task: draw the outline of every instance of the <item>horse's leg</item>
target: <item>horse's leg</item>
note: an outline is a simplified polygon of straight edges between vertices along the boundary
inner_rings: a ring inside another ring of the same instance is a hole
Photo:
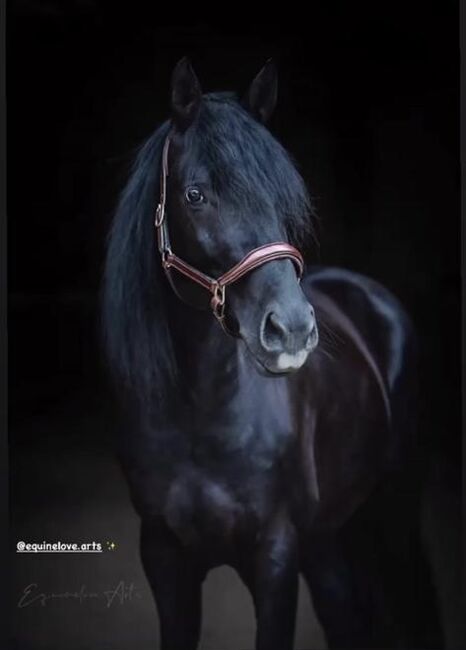
[[[375,577],[365,568],[356,566],[347,556],[344,549],[336,535],[308,539],[302,543],[300,556],[301,570],[311,593],[313,603],[316,614],[324,630],[329,648],[361,648],[384,647],[383,639],[386,626],[382,596]]]
[[[141,526],[140,549],[143,566],[154,596],[159,615],[160,623],[161,650],[195,650],[199,643],[201,620],[201,591],[204,574],[202,570],[178,543],[176,539],[172,539],[168,531],[164,531],[149,521],[143,521]]]
[[[294,641],[298,587],[298,563],[296,534],[285,513],[280,513],[273,519],[262,533],[258,543],[250,553],[245,553],[236,567],[240,576],[250,591],[254,601],[257,625],[256,638],[256,650],[292,650]]]

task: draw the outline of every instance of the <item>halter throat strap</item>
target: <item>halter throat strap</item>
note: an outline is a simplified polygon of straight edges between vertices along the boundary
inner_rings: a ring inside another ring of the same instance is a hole
[[[214,315],[226,331],[230,334],[225,324],[225,311],[226,287],[234,283],[251,271],[271,261],[283,259],[288,259],[293,262],[299,281],[302,277],[304,266],[303,257],[297,248],[285,242],[274,242],[260,246],[250,251],[236,264],[218,278],[214,278],[204,273],[173,253],[170,244],[166,215],[167,179],[169,174],[168,167],[168,154],[171,137],[167,136],[164,145],[162,155],[162,165],[160,177],[160,198],[156,209],[154,223],[156,232],[158,249],[161,256],[161,261],[169,282],[173,286],[170,269],[175,269],[191,281],[201,286],[211,294],[210,305]]]

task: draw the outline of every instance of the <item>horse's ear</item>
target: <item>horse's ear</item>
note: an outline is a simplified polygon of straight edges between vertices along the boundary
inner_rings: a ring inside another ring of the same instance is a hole
[[[270,58],[254,79],[251,84],[248,91],[241,102],[244,108],[254,116],[260,122],[265,123],[268,121],[274,110],[277,101],[278,79],[276,66]]]
[[[198,79],[188,59],[185,57],[178,62],[173,71],[171,82],[171,108],[173,121],[179,130],[184,131],[192,124],[197,115],[199,109],[202,93]]]

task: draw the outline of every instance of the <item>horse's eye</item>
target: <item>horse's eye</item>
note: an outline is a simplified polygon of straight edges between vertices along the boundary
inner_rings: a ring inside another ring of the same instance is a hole
[[[201,191],[196,187],[191,187],[187,189],[185,193],[185,197],[188,203],[193,204],[199,204],[203,202],[204,201],[204,197]]]

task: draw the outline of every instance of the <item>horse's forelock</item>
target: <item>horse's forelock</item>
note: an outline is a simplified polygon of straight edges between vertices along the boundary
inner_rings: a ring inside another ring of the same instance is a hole
[[[219,195],[225,195],[240,208],[242,203],[250,205],[273,206],[278,218],[284,222],[294,243],[301,243],[313,235],[313,207],[307,188],[291,157],[271,133],[251,116],[236,100],[234,95],[221,93],[204,96],[197,125],[192,137],[192,150],[205,166]]]

